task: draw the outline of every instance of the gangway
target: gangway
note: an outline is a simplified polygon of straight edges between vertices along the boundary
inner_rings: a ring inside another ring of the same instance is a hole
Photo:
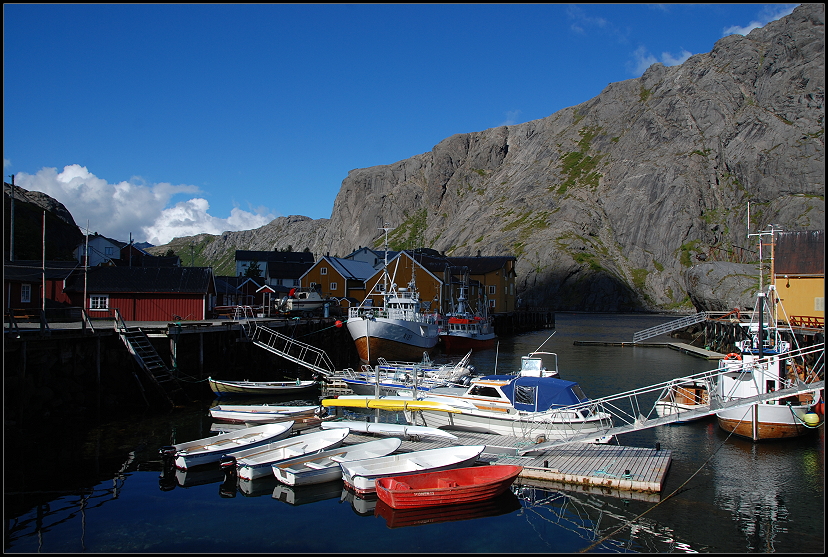
[[[676,330],[688,327],[706,320],[708,316],[707,312],[701,312],[675,320],[634,333],[633,338],[634,343]]]
[[[807,383],[797,378],[794,382],[786,380],[782,389],[752,397],[722,400],[714,387],[720,374],[733,370],[723,365],[715,369],[610,396],[592,400],[578,405],[567,406],[560,411],[562,416],[582,411],[602,412],[612,415],[614,426],[603,431],[586,434],[575,433],[562,438],[529,446],[518,452],[522,455],[545,450],[557,446],[594,438],[598,435],[605,436],[617,435],[711,415],[725,409],[748,407],[758,403],[773,400],[824,389],[824,380]],[[656,403],[665,396],[679,383],[698,382],[708,386],[709,406],[702,406],[697,410],[678,410],[672,414],[660,417],[656,411]],[[799,357],[822,352],[818,359],[819,369],[813,371],[824,378],[824,342],[787,353],[786,358]],[[750,368],[755,382],[781,379],[767,372],[767,366],[761,365],[769,360],[765,358],[755,362],[756,366]],[[542,431],[544,422],[535,422],[538,432]]]
[[[253,344],[313,371],[326,376],[333,375],[335,371],[335,367],[326,353],[320,349],[287,336],[271,328],[260,325],[254,325],[251,337]]]

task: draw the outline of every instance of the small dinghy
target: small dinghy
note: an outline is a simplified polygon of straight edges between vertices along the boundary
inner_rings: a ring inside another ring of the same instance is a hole
[[[310,390],[318,387],[318,382],[310,380],[304,381],[299,380],[281,381],[241,381],[219,380],[208,376],[208,381],[211,389],[217,397],[237,395],[270,395],[291,394],[295,392]]]
[[[365,442],[347,446],[343,446],[312,455],[293,458],[272,465],[273,474],[279,481],[291,486],[301,486],[322,483],[342,479],[342,470],[339,461],[349,462],[389,455],[399,448],[403,440],[396,438],[389,438]]]
[[[404,509],[477,502],[496,497],[508,489],[523,469],[523,466],[507,465],[491,465],[461,468],[403,476],[386,477],[375,480],[377,496],[393,509]]]
[[[337,429],[300,435],[272,443],[230,453],[226,453],[221,458],[221,467],[228,474],[234,471],[240,479],[250,480],[273,475],[272,467],[274,463],[304,455],[308,455],[339,446],[350,432],[346,429]]]
[[[294,424],[293,420],[276,423],[254,426],[192,441],[163,447],[159,451],[162,457],[174,459],[175,467],[182,470],[219,461],[224,454],[246,448],[257,447],[287,437]]]
[[[473,465],[485,448],[485,444],[472,446],[455,446],[417,451],[351,462],[339,462],[342,469],[342,476],[346,487],[359,494],[374,493],[376,490],[375,481],[383,477],[404,476],[426,472],[445,470]]]
[[[322,410],[319,405],[313,406],[259,405],[230,405],[220,404],[209,409],[210,416],[217,420],[235,423],[267,423],[315,416]]]

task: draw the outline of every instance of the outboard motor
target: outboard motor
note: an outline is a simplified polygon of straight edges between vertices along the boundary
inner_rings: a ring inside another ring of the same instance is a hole
[[[237,465],[236,458],[232,456],[227,455],[223,455],[220,460],[220,468],[224,473],[226,478],[236,475],[237,469]]]

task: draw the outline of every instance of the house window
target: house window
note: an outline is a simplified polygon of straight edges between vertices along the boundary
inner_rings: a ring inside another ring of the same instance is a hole
[[[333,292],[337,291],[338,287],[338,283],[336,282],[331,282],[329,286],[330,291]]]
[[[489,307],[491,308],[495,308],[496,306],[496,301],[492,299],[490,299],[489,302]]]
[[[301,285],[301,283],[299,279],[293,279],[293,286],[296,287],[300,287]]]
[[[109,307],[108,301],[109,299],[108,295],[90,295],[90,300],[89,309],[94,310],[107,310]]]
[[[323,275],[327,275],[328,273],[328,269],[325,267],[321,267],[320,270],[320,274]]]
[[[494,285],[489,285],[488,287],[488,291],[489,295],[495,295],[496,293],[496,286]]]
[[[114,248],[110,246],[106,246],[105,249],[105,255],[108,256],[112,256],[114,252]]]
[[[31,284],[22,284],[21,286],[20,299],[21,303],[31,303]]]

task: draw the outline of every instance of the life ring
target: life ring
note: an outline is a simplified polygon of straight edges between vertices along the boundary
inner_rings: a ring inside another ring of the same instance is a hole
[[[740,354],[734,353],[728,353],[724,358],[724,360],[741,360],[742,358]]]

